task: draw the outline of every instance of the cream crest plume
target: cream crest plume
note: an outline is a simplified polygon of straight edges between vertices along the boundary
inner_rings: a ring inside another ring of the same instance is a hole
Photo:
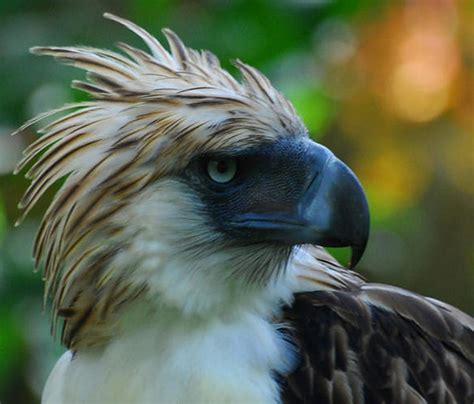
[[[237,150],[270,140],[281,134],[300,134],[306,132],[291,104],[271,86],[270,82],[257,70],[239,61],[234,62],[243,78],[241,83],[220,67],[217,57],[208,51],[197,51],[186,47],[174,32],[167,29],[162,30],[170,46],[170,53],[150,34],[130,21],[105,13],[105,17],[123,25],[141,37],[149,48],[150,54],[121,42],[118,46],[125,54],[87,47],[36,47],[31,50],[34,54],[47,55],[87,71],[87,81],[73,81],[73,86],[90,94],[93,100],[64,106],[41,115],[29,121],[16,132],[22,131],[46,118],[64,111],[69,113],[37,131],[44,135],[27,148],[15,172],[31,165],[25,176],[32,182],[18,205],[23,211],[18,225],[48,188],[62,178],[66,178],[43,218],[34,243],[34,256],[37,266],[44,260],[45,299],[50,294],[53,298],[53,333],[59,316],[65,318],[61,340],[69,347],[75,347],[77,330],[84,327],[84,321],[103,322],[113,309],[111,301],[118,305],[137,296],[146,286],[132,287],[113,264],[114,255],[128,246],[123,236],[123,224],[113,219],[140,192],[158,178],[179,170],[193,155],[227,147]]]

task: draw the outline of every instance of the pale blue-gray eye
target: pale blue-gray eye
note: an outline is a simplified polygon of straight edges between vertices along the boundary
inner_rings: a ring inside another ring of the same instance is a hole
[[[207,172],[209,176],[214,182],[223,184],[231,181],[235,176],[237,172],[237,162],[233,159],[210,159],[207,165]]]

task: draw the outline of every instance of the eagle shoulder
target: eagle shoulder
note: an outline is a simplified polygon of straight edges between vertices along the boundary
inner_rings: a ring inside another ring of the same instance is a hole
[[[391,286],[366,283],[359,280],[344,288],[295,293],[293,304],[284,308],[282,319],[283,333],[293,343],[298,354],[298,365],[292,372],[281,379],[283,403],[474,403],[474,318],[444,303]]]

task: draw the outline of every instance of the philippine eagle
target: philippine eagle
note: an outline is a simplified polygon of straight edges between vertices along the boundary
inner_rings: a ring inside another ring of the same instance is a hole
[[[16,171],[26,168],[31,183],[19,205],[25,216],[49,187],[62,178],[63,183],[45,213],[34,244],[35,265],[44,266],[45,296],[52,298],[52,330],[60,329],[61,340],[68,350],[58,361],[45,386],[43,403],[472,403],[474,398],[474,319],[442,302],[390,286],[366,283],[359,275],[343,267],[324,250],[324,246],[352,246],[352,269],[363,253],[368,238],[369,220],[367,203],[361,185],[350,169],[325,147],[312,141],[290,102],[256,69],[236,60],[241,82],[222,69],[215,54],[188,48],[171,30],[163,29],[170,51],[139,26],[113,15],[104,14],[142,37],[151,53],[120,43],[121,53],[87,47],[36,47],[33,53],[51,56],[87,71],[87,81],[74,81],[73,86],[87,92],[92,100],[65,106],[30,120],[20,131],[56,113],[67,112],[38,131],[44,135],[28,147]]]

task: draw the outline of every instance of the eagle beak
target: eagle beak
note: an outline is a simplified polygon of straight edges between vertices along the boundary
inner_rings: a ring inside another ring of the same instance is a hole
[[[326,247],[343,247],[350,246],[352,251],[349,267],[353,268],[360,260],[365,250],[369,233],[369,213],[367,200],[361,184],[351,169],[326,149],[314,153],[318,156],[328,153],[321,172],[317,169],[320,164],[316,164],[316,175],[297,206],[296,215],[303,225],[300,233],[291,235],[301,242],[320,245]]]
[[[247,213],[239,217],[237,227],[246,231],[250,239],[254,241],[264,241],[280,243],[285,245],[312,244],[328,247],[351,247],[352,251],[349,267],[353,268],[360,260],[366,247],[369,231],[369,214],[367,200],[361,185],[354,173],[341,161],[334,156],[327,148],[313,142],[309,142],[307,153],[308,157],[306,167],[307,174],[306,189],[284,209],[263,209],[259,212]]]

